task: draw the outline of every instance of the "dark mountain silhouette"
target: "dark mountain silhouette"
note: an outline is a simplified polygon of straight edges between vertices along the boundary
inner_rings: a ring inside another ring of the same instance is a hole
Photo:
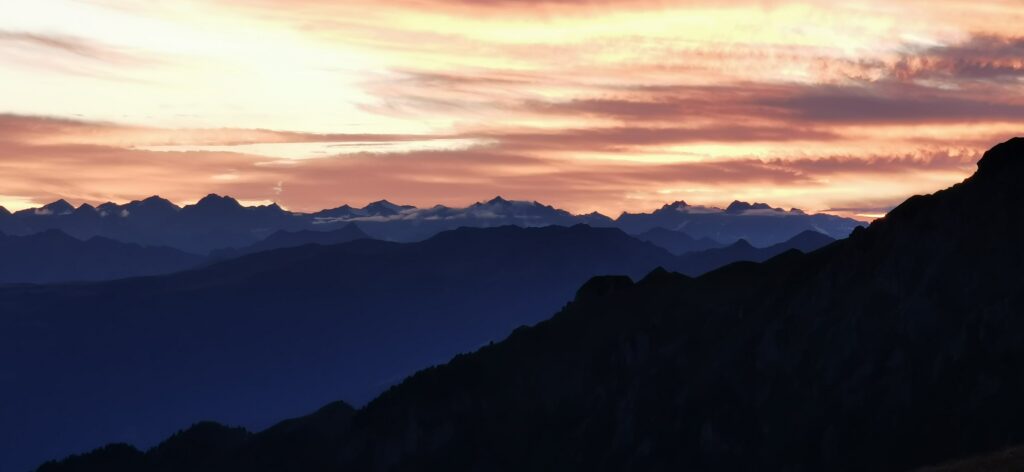
[[[455,208],[439,205],[430,208],[396,207],[393,214],[379,213],[369,216],[357,216],[329,219],[318,219],[319,223],[351,221],[356,222],[371,236],[380,239],[396,241],[414,241],[424,239],[442,231],[465,227],[479,227],[483,228],[513,225],[523,227],[540,227],[553,225],[570,226],[581,223],[597,227],[605,227],[612,226],[614,222],[609,218],[598,213],[593,213],[586,215],[574,215],[566,211],[536,202],[511,201],[498,196],[488,201],[475,203],[465,208]]]
[[[175,434],[144,454],[126,443],[107,446],[87,455],[70,457],[66,462],[67,466],[89,470],[101,470],[119,472],[131,472],[155,469],[169,470],[184,469],[197,466],[195,459],[201,457],[206,464],[234,463],[245,470],[264,470],[287,471],[322,470],[329,463],[323,459],[329,457],[349,429],[354,408],[342,402],[334,402],[307,416],[284,421],[257,434],[250,434],[244,429],[227,427],[211,422],[201,422]],[[194,471],[216,471],[213,467],[199,466]]]
[[[780,470],[792,471],[904,470],[1024,442],[1024,385],[1019,374],[1024,368],[1024,258],[1018,244],[1024,237],[1024,195],[1017,184],[1024,174],[1024,138],[994,146],[979,162],[977,173],[962,183],[932,195],[913,197],[870,226],[809,255],[788,251],[764,263],[734,264],[696,279],[656,270],[635,284],[623,277],[598,277],[581,287],[575,300],[548,321],[516,331],[504,341],[415,374],[355,413],[344,435],[310,470]],[[219,452],[190,456],[187,465],[170,467],[158,460],[137,470],[270,470],[245,466]],[[46,472],[96,470],[69,462],[44,466]],[[291,460],[314,461],[295,453]]]
[[[784,210],[780,208],[774,208],[765,203],[756,203],[750,204],[750,203],[736,200],[729,204],[725,210],[725,213],[735,214],[738,213],[743,213],[750,210],[767,210],[779,212],[784,212]]]
[[[339,398],[360,405],[410,373],[503,337],[518,326],[543,320],[570,299],[576,288],[594,274],[623,273],[639,276],[675,258],[665,250],[630,237],[619,230],[579,227],[462,229],[446,232],[419,243],[400,244],[366,239],[328,246],[311,245],[263,252],[172,275],[89,284],[0,288],[0,438],[7,453],[0,456],[0,470],[19,470],[47,458],[94,447],[110,439],[149,446],[185,423],[208,418],[257,429]]]
[[[1024,445],[1018,445],[985,454],[952,461],[940,465],[924,467],[916,470],[916,472],[1012,472],[1024,470]]]
[[[405,211],[415,209],[415,207],[410,205],[398,205],[385,200],[381,200],[368,204],[364,209],[364,211],[372,215],[390,216],[397,215]]]
[[[278,230],[301,227],[303,223],[291,213],[285,211],[275,204],[251,207],[244,207],[233,198],[212,194],[205,197],[193,205],[187,205],[181,208],[176,219],[170,226],[182,239],[174,245],[189,251],[205,254],[215,247],[236,247],[248,245],[262,239]]]
[[[790,250],[797,250],[801,252],[811,252],[832,243],[836,240],[821,233],[809,230],[801,233],[784,242],[762,248],[758,248],[753,246],[745,240],[740,240],[728,246],[683,254],[672,268],[681,273],[690,276],[697,276],[726,265],[739,261],[762,262]]]
[[[25,236],[8,236],[0,233],[0,284],[11,283],[44,283],[101,280],[174,272],[194,267],[201,263],[203,258],[173,249],[160,247],[144,247],[96,237],[83,242],[57,230],[48,230],[43,232]]]
[[[23,210],[0,220],[0,231],[10,235],[27,235],[53,229],[59,230],[79,239],[88,239],[96,236],[149,246],[165,246],[196,254],[205,254],[214,249],[226,247],[243,247],[257,242],[278,230],[296,230],[308,226],[308,222],[274,205],[247,207],[241,205],[234,199],[211,194],[193,205],[179,206],[156,196],[122,205],[107,203],[95,207],[85,204],[75,209],[63,199],[36,209]]]
[[[216,261],[269,250],[300,246],[309,244],[326,245],[337,244],[370,237],[355,224],[351,223],[339,229],[328,231],[303,230],[299,231],[279,231],[272,234],[262,241],[246,247],[236,249],[227,248],[211,252],[210,257]]]
[[[381,200],[373,202],[362,208],[355,208],[348,205],[344,205],[337,208],[324,210],[311,214],[316,218],[347,219],[373,217],[390,217],[414,210],[417,208],[410,205],[398,205],[385,200]]]
[[[698,239],[694,238],[682,231],[675,231],[657,227],[634,236],[639,240],[650,242],[669,251],[674,254],[679,255],[692,252],[722,247],[724,245],[710,238],[702,238]]]
[[[631,234],[640,234],[655,228],[662,228],[684,232],[694,238],[707,238],[728,244],[744,239],[755,246],[764,247],[784,241],[802,232],[810,230],[825,234],[835,239],[846,238],[855,227],[863,223],[851,219],[825,214],[808,214],[798,209],[786,211],[763,203],[751,203],[735,201],[725,209],[689,205],[682,201],[677,201],[649,214],[622,213],[614,225]]]
[[[331,231],[355,222],[372,238],[400,242],[421,241],[443,231],[466,227],[494,227],[510,225],[525,227],[588,225],[594,227],[620,227],[633,234],[659,228],[682,230],[700,239],[709,238],[730,243],[742,238],[763,246],[781,242],[804,230],[815,229],[835,237],[845,237],[858,222],[827,215],[807,215],[797,211],[784,212],[759,203],[737,211],[735,202],[728,210],[693,207],[677,202],[651,214],[624,214],[617,221],[596,212],[580,216],[537,202],[507,200],[499,197],[462,208],[454,208],[441,205],[425,208],[395,204],[383,199],[359,209],[346,205],[309,214],[289,212],[274,204],[247,208],[231,197],[210,194],[195,204],[181,207],[157,196],[121,205],[106,203],[94,207],[85,203],[76,209],[63,199],[39,208],[23,210],[11,215],[0,214],[0,232],[12,235],[28,235],[55,228],[81,240],[97,236],[149,246],[166,246],[201,255],[223,249],[238,249],[255,244],[278,231]]]

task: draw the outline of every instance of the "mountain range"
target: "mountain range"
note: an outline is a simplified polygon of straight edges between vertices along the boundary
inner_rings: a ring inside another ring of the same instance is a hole
[[[59,230],[78,239],[87,239],[98,236],[139,245],[169,247],[204,256],[211,250],[227,247],[240,247],[256,243],[277,230],[298,230],[307,226],[304,219],[282,209],[276,205],[245,207],[234,199],[211,194],[194,204],[181,207],[157,196],[121,205],[110,203],[94,206],[84,204],[76,208],[62,199],[39,208],[22,210],[0,218],[0,231],[10,235],[26,235],[53,229]]]
[[[288,212],[275,204],[247,207],[230,197],[211,194],[194,204],[181,207],[157,196],[121,205],[106,203],[95,207],[87,204],[75,207],[63,200],[13,213],[0,212],[0,233],[18,236],[56,229],[82,240],[97,236],[147,246],[164,246],[204,256],[215,250],[238,249],[256,244],[278,231],[332,231],[354,222],[371,238],[399,242],[420,241],[443,231],[465,227],[494,227],[510,225],[529,227],[587,225],[595,227],[618,227],[633,235],[660,228],[682,231],[697,239],[708,238],[722,244],[730,244],[742,238],[757,246],[776,244],[807,230],[814,230],[836,238],[846,237],[861,222],[824,214],[807,215],[798,210],[772,209],[766,205],[735,202],[727,208],[691,207],[680,201],[649,214],[624,214],[614,220],[598,213],[577,215],[536,202],[510,201],[499,197],[462,208],[455,208],[439,205],[428,208],[399,205],[383,200],[356,209],[347,205],[313,213]]]
[[[785,252],[763,263],[737,263],[696,278],[657,269],[636,282],[635,274],[593,277],[577,291],[573,301],[548,320],[513,332],[507,339],[413,375],[356,411],[340,404],[253,435],[237,429],[201,422],[145,452],[120,444],[40,467],[43,472],[110,470],[160,471],[363,470],[783,470],[788,471],[907,470],[1024,442],[1024,382],[1019,381],[1024,362],[1024,255],[1018,245],[1024,237],[1024,196],[1017,183],[1024,174],[1024,138],[994,146],[979,162],[976,174],[950,189],[909,199],[881,219],[843,239],[811,253]]]
[[[837,239],[846,237],[862,222],[827,214],[808,214],[798,209],[785,210],[781,208],[774,208],[764,203],[733,202],[725,209],[701,206],[691,206],[682,200],[666,205],[651,213],[624,213],[615,220],[615,225],[630,234],[640,234],[659,228],[684,232],[691,237],[697,239],[705,238],[727,244],[743,239],[756,246],[768,246],[785,240],[807,230],[816,231]]]

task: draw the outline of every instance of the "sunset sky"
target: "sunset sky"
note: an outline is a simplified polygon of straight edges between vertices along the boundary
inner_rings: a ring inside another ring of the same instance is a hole
[[[122,202],[156,194],[184,204],[214,192],[302,211],[387,199],[398,203],[463,205],[492,197],[536,200],[577,212],[649,211],[673,200],[722,206],[735,199],[851,215],[876,216],[912,194],[933,191],[965,178],[984,149],[1024,131],[1024,11],[1020,0],[711,1],[574,0],[203,0],[0,0],[0,205],[15,210],[63,198],[75,203]]]

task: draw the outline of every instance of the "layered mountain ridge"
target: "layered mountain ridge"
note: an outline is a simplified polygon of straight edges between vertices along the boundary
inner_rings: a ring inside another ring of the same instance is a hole
[[[144,247],[134,244],[124,243],[101,237],[94,237],[85,241],[78,240],[58,230],[48,230],[25,236],[8,236],[0,232],[0,284],[13,283],[50,283],[103,280],[170,273],[195,267],[203,261],[202,257],[169,248],[157,247]]]
[[[371,238],[400,242],[420,241],[440,232],[461,227],[491,227],[514,225],[526,227],[587,225],[597,227],[618,227],[633,235],[659,228],[682,231],[697,239],[708,239],[727,245],[744,238],[758,247],[782,242],[803,231],[814,230],[836,238],[846,237],[861,222],[829,215],[808,215],[796,210],[787,211],[762,204],[733,203],[728,208],[692,207],[680,201],[649,214],[624,214],[615,220],[597,212],[579,216],[538,202],[507,200],[501,197],[459,208],[438,205],[426,208],[395,204],[383,199],[360,208],[346,205],[313,213],[288,212],[275,204],[246,207],[231,197],[211,194],[193,204],[180,207],[165,199],[156,196],[123,204],[106,203],[96,206],[84,204],[76,208],[64,200],[10,214],[0,212],[0,232],[12,235],[28,235],[52,229],[60,230],[81,240],[98,236],[146,246],[164,246],[202,255],[214,250],[237,249],[253,245],[278,231],[333,231],[355,222]]]
[[[658,269],[635,283],[624,277],[597,277],[584,284],[573,301],[551,319],[514,332],[507,339],[408,378],[336,425],[343,430],[318,450],[284,452],[285,462],[266,467],[241,460],[231,445],[173,460],[129,449],[138,470],[395,470],[882,470],[907,470],[1024,441],[1024,385],[1019,374],[1024,367],[1024,256],[1017,244],[1024,236],[1024,196],[1015,183],[1024,175],[1024,139],[1016,138],[991,148],[978,163],[978,172],[964,182],[931,195],[912,197],[872,225],[813,253],[785,252],[763,263],[736,263],[694,279]],[[128,463],[114,456],[97,467],[102,451],[42,466],[45,472],[110,470]]]
[[[511,226],[450,230],[418,243],[395,243],[362,238],[358,226],[332,232],[284,233],[265,241],[261,251],[175,274],[88,284],[0,287],[0,368],[8,375],[0,377],[0,443],[16,445],[18,453],[0,457],[0,469],[10,468],[8,461],[31,456],[34,461],[100,445],[95,439],[112,437],[146,446],[168,434],[184,420],[216,419],[256,429],[337,398],[361,405],[409,373],[502,338],[518,326],[538,322],[565,304],[579,285],[595,274],[625,273],[638,278],[658,265],[688,272],[689,261],[614,229],[577,226],[530,228]]]

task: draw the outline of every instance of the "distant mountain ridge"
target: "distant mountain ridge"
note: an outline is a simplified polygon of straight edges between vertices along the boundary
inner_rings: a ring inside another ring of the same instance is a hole
[[[634,236],[638,239],[650,242],[664,248],[677,255],[721,247],[725,245],[708,237],[696,239],[682,231],[676,231],[667,229],[660,227],[656,227]]]
[[[761,203],[734,202],[727,208],[693,207],[679,201],[648,214],[624,213],[615,220],[599,213],[576,215],[538,202],[514,201],[498,197],[461,208],[438,205],[426,208],[395,204],[383,199],[358,209],[347,205],[311,213],[288,212],[276,204],[247,207],[230,197],[211,194],[193,204],[180,207],[165,199],[156,196],[123,204],[106,203],[96,206],[84,204],[76,208],[64,200],[10,214],[0,212],[0,231],[12,235],[27,235],[55,228],[82,240],[97,236],[149,246],[166,246],[201,255],[217,250],[250,246],[279,231],[331,231],[355,222],[371,238],[401,242],[420,241],[440,232],[461,227],[492,227],[510,225],[527,227],[587,225],[595,227],[618,227],[633,235],[660,228],[684,232],[698,240],[710,239],[726,244],[745,239],[755,245],[765,246],[781,242],[807,230],[814,230],[836,238],[846,237],[860,222],[830,215],[808,215],[798,210],[783,211]]]
[[[616,220],[615,225],[630,234],[639,234],[659,228],[683,232],[695,239],[706,238],[727,244],[743,239],[755,246],[767,246],[784,241],[808,230],[824,234],[836,239],[844,238],[864,223],[851,219],[825,214],[808,214],[798,209],[785,210],[780,208],[773,208],[766,204],[734,201],[724,210],[712,207],[692,206],[683,201],[677,201],[652,212],[644,214],[624,213]]]
[[[83,204],[76,209],[63,199],[39,208],[22,210],[0,218],[0,232],[12,235],[27,235],[51,229],[57,229],[79,239],[88,239],[96,236],[149,246],[166,246],[205,256],[210,250],[226,247],[239,247],[255,243],[275,231],[284,229],[298,230],[306,225],[303,220],[275,205],[244,207],[232,198],[211,194],[191,205],[180,207],[167,200],[156,196],[123,204],[105,203],[95,207]]]
[[[0,233],[0,284],[11,283],[50,283],[104,280],[169,273],[194,267],[203,261],[202,257],[165,247],[144,247],[134,244],[124,243],[100,237],[94,237],[85,241],[78,240],[58,230],[47,230],[42,232],[24,236],[10,236]]]
[[[210,257],[214,260],[221,260],[269,250],[302,246],[308,244],[327,245],[343,243],[361,239],[369,239],[369,236],[354,223],[349,223],[338,229],[327,231],[317,231],[307,230],[291,231],[281,230],[272,234],[265,239],[249,246],[238,248],[228,248],[212,251]]]
[[[805,253],[812,252],[836,241],[832,238],[819,232],[807,230],[786,241],[770,246],[761,248],[755,247],[745,240],[740,240],[728,246],[713,248],[702,251],[689,252],[681,255],[676,265],[668,268],[689,276],[697,276],[738,261],[753,262],[762,262],[791,250],[795,250]]]

